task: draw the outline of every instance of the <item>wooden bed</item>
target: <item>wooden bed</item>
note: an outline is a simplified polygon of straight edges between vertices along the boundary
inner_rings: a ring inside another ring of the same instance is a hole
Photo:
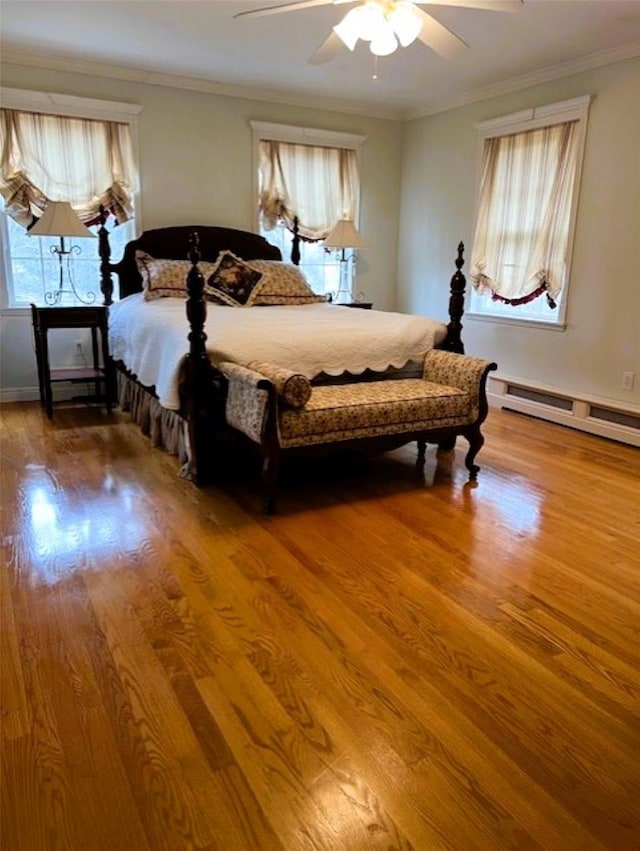
[[[113,274],[118,275],[120,299],[142,291],[143,284],[135,258],[136,251],[143,251],[155,257],[170,260],[190,260],[191,266],[187,278],[186,316],[188,321],[188,350],[181,392],[180,416],[188,431],[188,463],[184,468],[199,487],[214,478],[217,438],[227,431],[224,410],[227,386],[225,377],[212,363],[206,350],[205,324],[207,305],[203,294],[204,280],[198,266],[201,261],[215,261],[221,251],[227,250],[243,260],[282,260],[280,250],[259,235],[241,230],[211,226],[173,226],[146,231],[126,246],[122,259],[112,264],[108,232],[105,226],[106,214],[103,215],[99,236],[99,249],[101,260],[101,287],[105,305],[113,304],[114,283]],[[464,347],[461,336],[466,281],[462,272],[464,245],[459,243],[455,263],[456,270],[450,281],[449,316],[445,339],[436,347],[463,355]],[[297,234],[293,234],[291,258],[294,263],[299,263],[299,244]],[[134,380],[137,376],[128,374],[127,363],[115,361],[116,370]],[[377,380],[381,375],[368,372],[359,376],[357,380]],[[154,388],[147,388],[153,397]],[[333,377],[332,384],[341,380]]]

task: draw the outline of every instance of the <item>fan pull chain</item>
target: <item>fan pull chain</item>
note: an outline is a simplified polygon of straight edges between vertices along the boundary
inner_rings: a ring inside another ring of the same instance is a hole
[[[379,77],[378,76],[378,57],[376,54],[374,57],[374,70],[372,75],[372,79],[374,82],[378,81]]]

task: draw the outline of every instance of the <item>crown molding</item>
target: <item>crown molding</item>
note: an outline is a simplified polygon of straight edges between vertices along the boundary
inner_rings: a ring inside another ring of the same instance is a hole
[[[530,73],[514,77],[501,82],[437,101],[421,109],[403,112],[401,119],[405,121],[414,120],[528,88],[630,59],[640,57],[640,41],[633,41],[621,46],[601,51],[573,60]]]
[[[295,94],[281,90],[226,83],[75,58],[47,52],[30,51],[3,45],[2,56],[3,63],[109,78],[250,100],[254,100],[356,115],[373,118],[407,122],[493,98],[640,56],[640,41],[633,41],[621,46],[601,51],[573,60],[453,96],[435,101],[415,110],[402,110],[380,105],[368,105],[361,102],[308,94]]]
[[[400,110],[378,104],[373,105],[337,98],[319,96],[312,93],[296,94],[278,89],[271,89],[222,82],[128,67],[90,60],[80,59],[53,53],[30,51],[3,45],[1,57],[2,63],[82,74],[205,93],[248,100],[254,100],[307,108],[315,111],[324,110],[387,120],[402,121],[402,115]]]

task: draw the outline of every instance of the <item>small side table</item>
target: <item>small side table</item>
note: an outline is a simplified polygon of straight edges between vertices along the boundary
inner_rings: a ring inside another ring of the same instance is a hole
[[[52,385],[57,382],[93,382],[96,399],[100,399],[102,387],[107,410],[111,411],[113,395],[113,371],[108,349],[108,319],[106,306],[58,307],[39,307],[33,304],[31,306],[37,364],[41,407],[45,408],[48,418],[52,417],[53,410]],[[51,368],[49,361],[48,340],[48,331],[52,328],[86,328],[91,330],[93,365],[74,368]],[[98,332],[100,332],[100,348],[98,344]]]

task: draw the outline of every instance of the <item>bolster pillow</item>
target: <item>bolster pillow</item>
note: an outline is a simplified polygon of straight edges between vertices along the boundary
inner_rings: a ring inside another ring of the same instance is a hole
[[[254,360],[246,364],[248,368],[263,375],[273,383],[277,393],[288,406],[295,408],[303,408],[310,398],[312,393],[312,387],[308,378],[302,374],[296,373],[289,369],[265,362]]]

